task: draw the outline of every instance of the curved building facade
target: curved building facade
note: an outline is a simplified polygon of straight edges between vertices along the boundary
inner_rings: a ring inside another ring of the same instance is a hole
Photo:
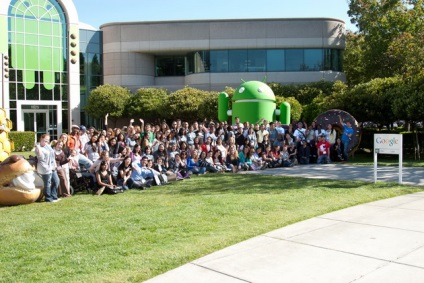
[[[200,89],[221,91],[227,86],[237,87],[241,80],[263,80],[282,83],[303,83],[324,80],[333,81],[346,79],[342,70],[342,53],[345,47],[345,26],[343,21],[329,18],[312,18],[310,19],[256,19],[188,21],[144,22],[109,23],[100,27],[103,32],[104,83],[121,85],[134,90],[143,87],[162,87],[172,91],[188,85]]]
[[[85,124],[96,125],[96,121],[84,113],[83,109],[87,101],[90,91],[103,83],[102,70],[102,37],[100,31],[88,25],[78,22],[78,15],[72,0],[1,0],[0,5],[0,48],[2,69],[1,70],[1,96],[0,107],[5,109],[9,118],[13,121],[14,130],[21,131],[35,131],[38,138],[41,134],[48,133],[55,139],[65,130],[69,130],[72,124]]]
[[[72,0],[1,0],[0,5],[0,49],[2,64],[1,88],[2,92],[1,107],[5,109],[13,122],[15,131],[35,131],[38,136],[44,133],[49,133],[56,139],[63,127],[74,122],[79,123],[80,86],[79,69],[79,26],[77,13]]]

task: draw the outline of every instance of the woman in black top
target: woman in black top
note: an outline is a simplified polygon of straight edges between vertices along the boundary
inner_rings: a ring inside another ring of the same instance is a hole
[[[131,189],[134,182],[131,177],[132,171],[132,160],[130,156],[128,156],[124,158],[123,162],[119,165],[118,169],[118,173],[117,182],[118,186],[122,186],[123,190],[127,190]]]
[[[96,173],[97,186],[98,190],[97,189],[96,195],[100,195],[104,193],[113,193],[113,189],[115,188],[112,181],[112,175],[110,171],[108,169],[108,163],[105,161],[101,161],[100,168]]]

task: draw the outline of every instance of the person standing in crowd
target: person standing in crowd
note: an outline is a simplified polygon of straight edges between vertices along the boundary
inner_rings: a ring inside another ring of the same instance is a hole
[[[68,158],[62,149],[63,147],[63,142],[59,140],[54,146],[55,157],[56,165],[56,170],[60,181],[59,186],[59,190],[58,195],[61,197],[70,197],[71,195],[70,191],[69,168],[68,166],[69,160]],[[67,168],[68,172],[65,172]]]
[[[87,130],[85,126],[81,125],[83,126],[80,126],[79,136],[79,140],[81,145],[81,150],[83,151],[85,144],[89,142],[90,138],[88,134],[87,135]],[[85,152],[81,152],[83,153]]]
[[[85,153],[80,140],[80,136],[79,131],[80,133],[80,127],[76,125],[72,125],[72,131],[68,137],[67,146],[69,147],[69,151],[76,150],[79,156],[79,159],[78,157],[80,167],[83,167],[87,169],[91,167],[92,161],[85,156]]]
[[[327,126],[327,128],[325,134],[326,135],[326,139],[330,144],[332,147],[335,144],[337,136],[337,133],[335,129],[333,128],[331,123],[330,122]]]
[[[268,129],[269,135],[269,140],[271,145],[274,146],[278,145],[279,144],[278,137],[279,134],[275,126],[274,122],[270,122],[269,125],[269,131]]]
[[[264,136],[269,135],[269,132],[265,129],[265,125],[263,124],[262,123],[259,127],[259,131],[257,131],[257,142],[258,146],[262,146],[263,140],[264,140]]]
[[[44,193],[46,203],[47,202],[55,202],[59,201],[58,197],[58,193],[59,179],[56,170],[56,166],[55,155],[54,151],[50,145],[50,134],[42,134],[39,141],[35,146],[35,152],[37,156],[38,161],[37,166],[37,171],[41,176],[43,181],[44,187],[43,193]]]
[[[306,131],[304,127],[303,129],[303,123],[298,121],[297,128],[294,132],[294,134],[293,134],[295,138],[296,146],[300,145],[301,141],[306,140]]]
[[[341,139],[344,149],[344,157],[346,161],[348,160],[349,144],[353,136],[354,132],[350,121],[346,121],[346,123],[343,122],[343,120],[339,114],[339,117],[341,125],[343,125],[343,133]]]
[[[88,142],[85,146],[84,152],[85,150],[85,155],[91,162],[92,165],[100,156],[100,148],[98,144],[98,136],[99,135],[95,134],[91,136],[90,142]]]
[[[317,150],[318,159],[317,162],[319,164],[326,164],[330,163],[330,155],[331,145],[327,142],[325,138],[325,134],[323,134],[318,137]]]

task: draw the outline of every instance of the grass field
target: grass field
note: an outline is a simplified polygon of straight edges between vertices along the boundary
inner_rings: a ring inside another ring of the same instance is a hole
[[[37,203],[23,206],[0,207],[1,224],[0,282],[140,282],[179,266],[212,252],[263,233],[322,214],[359,204],[423,190],[422,188],[387,184],[374,184],[351,181],[316,180],[273,176],[226,174],[208,174],[201,177],[194,176],[190,179],[166,186],[155,187],[146,191],[131,190],[119,195],[94,196],[85,194],[78,194],[55,203]]]

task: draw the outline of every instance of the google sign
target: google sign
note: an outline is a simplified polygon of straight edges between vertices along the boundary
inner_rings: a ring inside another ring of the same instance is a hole
[[[378,170],[377,165],[378,161],[377,158],[378,154],[394,154],[399,156],[399,183],[402,184],[402,167],[403,157],[402,152],[403,142],[402,135],[398,134],[374,134],[374,181],[377,182],[377,174]]]
[[[402,149],[402,135],[396,134],[375,134],[374,137],[374,149],[377,153],[394,154],[399,154],[399,153]]]

